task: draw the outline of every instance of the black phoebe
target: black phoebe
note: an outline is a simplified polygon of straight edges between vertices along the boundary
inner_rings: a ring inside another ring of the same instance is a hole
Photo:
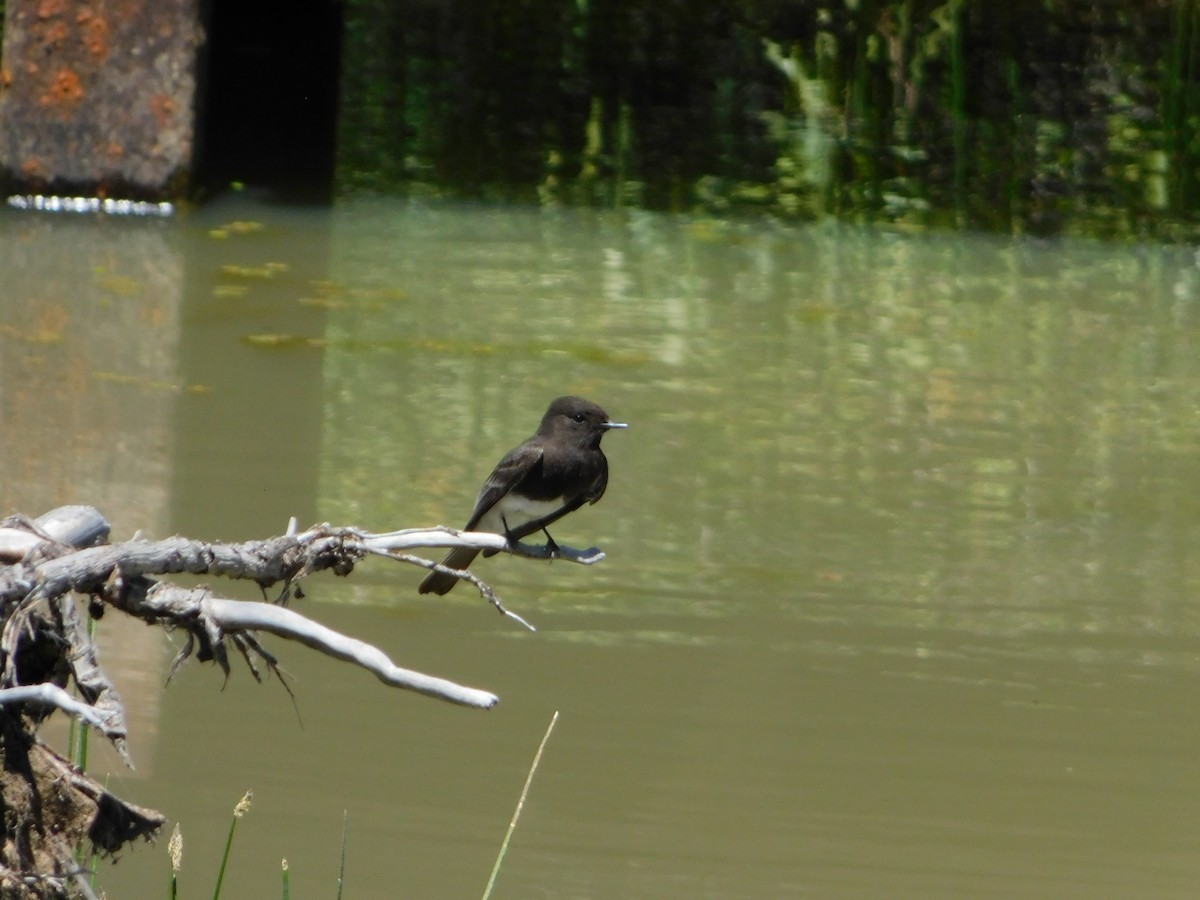
[[[556,546],[545,527],[588,502],[595,503],[604,493],[608,478],[607,460],[599,445],[606,430],[629,427],[612,421],[598,405],[578,397],[566,396],[552,401],[536,433],[506,455],[487,478],[479,494],[473,512],[463,530],[503,534],[512,542],[540,530],[545,531],[550,546]],[[447,594],[461,579],[434,570],[420,584],[419,593]],[[441,565],[454,569],[466,569],[480,551],[472,548],[453,548]],[[499,551],[486,549],[484,556],[490,556]]]

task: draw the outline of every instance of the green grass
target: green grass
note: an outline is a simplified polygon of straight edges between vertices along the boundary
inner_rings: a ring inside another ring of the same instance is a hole
[[[243,797],[235,806],[223,854],[221,860],[213,896],[213,900],[219,900],[222,886],[238,822],[250,808],[253,798],[253,791],[249,789]]]
[[[490,874],[483,896],[483,900],[488,900],[493,890],[504,858],[521,813],[535,773],[540,763],[540,759],[559,716],[559,711],[555,711],[536,752],[511,820],[503,840],[496,860]]]

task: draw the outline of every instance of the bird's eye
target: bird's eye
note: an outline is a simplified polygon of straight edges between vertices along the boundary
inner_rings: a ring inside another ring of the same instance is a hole
[[[572,417],[574,421],[578,423],[582,423],[586,421],[586,416],[582,413],[577,413]]]

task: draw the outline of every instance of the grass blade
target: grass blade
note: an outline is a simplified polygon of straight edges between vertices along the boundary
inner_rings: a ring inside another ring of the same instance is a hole
[[[534,774],[538,768],[543,751],[558,719],[559,713],[555,711],[535,755],[522,790],[519,799],[488,881],[482,900],[488,900],[494,887],[501,865],[524,805]]]
[[[348,835],[348,811],[344,811],[341,855],[338,878],[337,900],[342,900],[344,885],[344,881],[346,854]]]
[[[221,862],[214,893],[214,900],[219,900],[222,885],[236,827],[237,821],[249,810],[253,796],[253,792],[248,790],[241,800],[235,806],[230,828]]]
[[[168,852],[171,862],[171,874],[169,888],[169,900],[177,900],[178,892],[178,876],[181,869],[182,853],[182,838],[180,824],[176,822],[171,837],[168,843]]]

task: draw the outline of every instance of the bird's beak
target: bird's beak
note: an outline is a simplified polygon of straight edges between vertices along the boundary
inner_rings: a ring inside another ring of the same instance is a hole
[[[620,423],[609,421],[605,422],[603,427],[607,430],[612,429],[625,429],[629,427],[629,425],[625,423]]]

